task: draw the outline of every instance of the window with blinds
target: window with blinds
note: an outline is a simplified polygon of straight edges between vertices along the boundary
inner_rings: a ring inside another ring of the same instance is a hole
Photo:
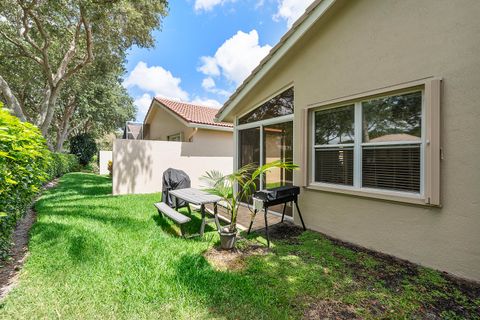
[[[366,100],[357,101],[349,105],[314,112],[313,117],[314,126],[313,131],[314,149],[313,182],[351,186],[357,188],[370,188],[415,193],[421,193],[422,189],[421,163],[422,159],[422,91],[411,92]]]

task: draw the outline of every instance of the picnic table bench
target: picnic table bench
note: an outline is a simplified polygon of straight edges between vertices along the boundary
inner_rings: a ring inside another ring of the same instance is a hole
[[[220,196],[213,195],[201,190],[193,188],[185,188],[183,189],[171,190],[167,193],[175,198],[175,209],[171,208],[165,203],[156,203],[155,206],[161,214],[164,214],[180,225],[182,236],[186,236],[184,234],[183,225],[192,219],[177,211],[178,207],[178,203],[181,199],[189,204],[200,206],[200,211],[202,219],[199,235],[203,237],[205,226],[208,222],[214,221],[218,230],[220,230],[220,225],[217,212],[217,205],[222,199]],[[206,219],[206,214],[205,205],[207,204],[213,204],[214,208],[214,213],[213,211],[214,218],[209,220]],[[190,212],[189,205],[188,207]]]
[[[153,204],[161,215],[167,216],[180,226],[181,234],[183,236],[185,236],[184,228],[183,225],[191,221],[191,218],[182,214],[174,209],[169,207],[166,203],[161,202]]]

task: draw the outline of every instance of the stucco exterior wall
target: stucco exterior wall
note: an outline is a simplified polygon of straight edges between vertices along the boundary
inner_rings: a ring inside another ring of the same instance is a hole
[[[210,154],[197,144],[185,142],[178,142],[135,140],[121,140],[119,139],[114,141],[113,150],[113,194],[131,194],[152,193],[161,191],[162,183],[162,176],[164,171],[169,168],[174,168],[184,170],[189,176],[192,183],[192,187],[202,187],[202,183],[199,179],[206,171],[214,169],[226,173],[232,172],[233,162],[232,155],[228,156],[210,153]]]
[[[152,110],[147,122],[146,122],[149,126],[148,134],[145,137],[146,140],[160,140],[167,141],[168,136],[177,134],[181,132],[185,140],[188,140],[194,129],[188,127],[174,116],[162,108],[153,106]]]
[[[213,156],[232,157],[233,160],[233,154],[234,150],[233,145],[233,131],[221,131],[205,129],[198,129],[196,133],[193,136],[192,145],[196,147],[195,153],[201,155],[209,156]]]
[[[428,0],[380,1],[370,0],[348,1],[338,0],[320,21],[289,52],[277,65],[239,104],[233,114],[239,116],[291,84],[295,86],[294,162],[302,161],[302,146],[305,142],[302,133],[303,109],[316,103],[433,76],[443,78],[441,114],[441,137],[444,156],[441,165],[441,207],[418,206],[303,188],[300,203],[307,227],[341,239],[480,282],[480,160],[480,141],[478,131],[480,116],[480,53],[480,2],[475,0],[467,1]],[[303,167],[294,175],[297,183],[307,169]]]

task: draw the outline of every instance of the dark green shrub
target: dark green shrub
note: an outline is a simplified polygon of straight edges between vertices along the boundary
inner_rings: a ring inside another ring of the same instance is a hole
[[[15,226],[17,221],[24,213],[41,187],[42,183],[48,179],[48,171],[51,160],[50,152],[47,148],[45,140],[38,128],[31,124],[26,122],[21,122],[18,118],[11,115],[0,106],[0,258],[5,258],[10,242],[10,238],[11,232]]]
[[[97,153],[97,146],[94,138],[88,133],[83,133],[85,134],[80,134],[75,136],[70,139],[70,153],[75,155],[79,158],[79,163],[84,166],[88,164],[92,160],[93,156]]]
[[[79,163],[78,159],[75,155],[71,154],[57,153],[51,153],[52,160],[48,170],[48,174],[49,180],[59,177],[66,173],[74,171],[79,171]]]

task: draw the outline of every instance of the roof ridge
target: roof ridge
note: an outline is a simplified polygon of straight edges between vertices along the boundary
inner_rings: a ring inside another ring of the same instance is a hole
[[[210,109],[219,111],[218,110],[217,108],[211,107],[205,105],[195,104],[191,102],[187,102],[175,100],[167,98],[161,97],[155,97],[155,99],[160,100],[164,100],[175,103],[179,103],[193,106],[198,107]]]

